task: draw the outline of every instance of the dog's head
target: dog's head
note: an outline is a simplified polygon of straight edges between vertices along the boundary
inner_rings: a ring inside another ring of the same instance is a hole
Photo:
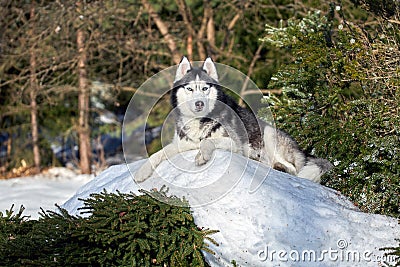
[[[214,63],[210,57],[208,57],[200,68],[193,68],[186,57],[183,57],[178,67],[175,78],[171,95],[171,103],[173,107],[179,110],[182,115],[193,117],[203,117],[210,113],[214,109],[218,96],[218,88],[217,90],[218,78],[217,71]]]

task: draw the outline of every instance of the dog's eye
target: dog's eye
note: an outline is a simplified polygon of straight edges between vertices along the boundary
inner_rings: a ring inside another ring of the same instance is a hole
[[[194,90],[190,87],[186,87],[185,89],[190,92],[192,92]]]
[[[207,87],[204,87],[203,86],[202,91],[206,91],[210,88]]]

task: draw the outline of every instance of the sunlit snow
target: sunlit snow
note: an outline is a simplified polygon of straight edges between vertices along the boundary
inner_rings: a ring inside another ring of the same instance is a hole
[[[5,180],[0,180],[0,211],[3,213],[11,208],[12,204],[14,204],[13,211],[17,210],[17,212],[22,204],[25,208],[24,215],[31,216],[31,219],[35,219],[39,217],[40,208],[53,211],[56,209],[55,204],[62,204],[71,197],[72,197],[77,189],[86,183],[93,179],[93,175],[78,175],[73,171],[66,168],[53,168],[45,173],[34,176],[17,178]]]
[[[133,174],[144,161],[140,161],[127,165],[112,166],[93,180],[78,190],[75,196],[65,203],[64,207],[75,215],[82,204],[77,198],[85,198],[94,192],[99,192],[105,189],[109,192],[137,192],[141,187],[147,190],[167,185],[170,193],[187,199],[191,205],[196,224],[200,227],[221,230],[212,236],[220,246],[209,245],[216,255],[205,253],[206,259],[212,266],[230,266],[233,259],[239,266],[379,266],[385,260],[393,263],[394,259],[383,257],[384,253],[379,248],[398,245],[394,238],[400,238],[400,227],[397,219],[379,215],[367,214],[359,211],[354,205],[338,192],[318,184],[276,171],[236,154],[231,154],[225,151],[218,151],[212,162],[202,167],[197,167],[190,160],[196,155],[197,151],[189,151],[175,157],[170,161],[164,161],[157,169],[157,174],[139,186],[133,182]]]

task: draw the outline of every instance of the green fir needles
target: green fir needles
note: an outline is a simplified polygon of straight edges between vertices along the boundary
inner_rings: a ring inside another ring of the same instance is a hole
[[[189,208],[186,202],[175,197],[167,197],[165,191],[151,192],[142,191],[143,195],[137,196],[133,194],[111,193],[103,192],[99,194],[92,194],[90,198],[84,200],[82,211],[89,217],[72,216],[65,210],[59,207],[59,213],[42,211],[40,220],[28,220],[23,214],[23,206],[17,214],[10,210],[0,216],[0,265],[5,266],[172,266],[206,266],[201,250],[212,253],[205,241],[215,243],[210,235],[218,231],[203,229],[199,229],[195,224]],[[179,205],[169,205],[171,201]],[[156,199],[168,200],[162,202]]]

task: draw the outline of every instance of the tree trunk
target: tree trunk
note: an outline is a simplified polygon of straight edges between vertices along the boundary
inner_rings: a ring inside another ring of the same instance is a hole
[[[79,119],[78,123],[79,123],[78,131],[79,135],[79,146],[80,164],[80,168],[82,173],[87,174],[91,173],[91,148],[90,139],[89,116],[89,92],[87,78],[86,62],[87,60],[87,52],[85,48],[85,35],[83,29],[79,28],[77,31],[77,45],[79,54],[78,71],[79,86],[78,91],[79,89],[78,101]]]
[[[35,44],[31,44],[30,55],[30,102],[31,124],[31,131],[33,147],[34,166],[35,168],[34,172],[40,172],[41,162],[41,157],[40,153],[39,144],[38,115],[37,102],[36,97],[37,99],[38,82],[36,76],[36,67]],[[30,37],[33,41],[34,34],[33,29],[34,29],[35,11],[34,0],[31,5],[30,14],[30,19],[31,23]]]

